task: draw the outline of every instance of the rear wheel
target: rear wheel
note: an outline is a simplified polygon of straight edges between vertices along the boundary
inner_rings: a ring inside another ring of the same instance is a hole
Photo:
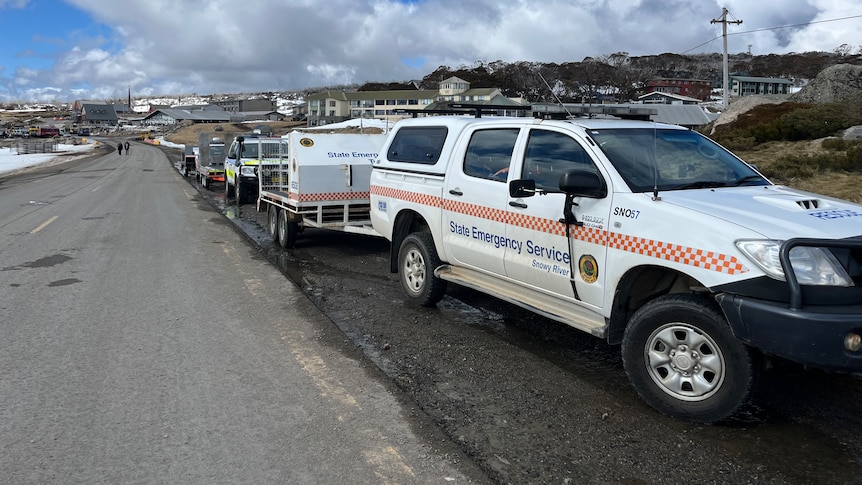
[[[636,391],[651,406],[662,413],[679,418],[708,423],[721,421],[731,416],[749,400],[759,373],[759,355],[734,337],[716,304],[703,297],[686,294],[662,296],[646,304],[633,315],[626,329],[622,344],[622,355],[625,369]]]
[[[402,242],[398,254],[398,268],[399,278],[402,288],[409,299],[422,306],[433,306],[442,299],[446,290],[446,282],[434,275],[434,270],[442,264],[437,254],[432,235],[428,233],[420,232],[408,235]]]
[[[278,209],[278,241],[281,247],[286,248],[293,248],[297,239],[299,230],[299,226],[298,222],[290,221],[288,211],[283,209]]]

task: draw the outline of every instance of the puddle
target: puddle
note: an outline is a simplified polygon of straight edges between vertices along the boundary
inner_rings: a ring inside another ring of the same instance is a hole
[[[445,297],[436,306],[443,311],[451,311],[457,313],[460,319],[469,325],[489,327],[496,332],[503,332],[506,328],[506,317],[501,314],[467,304],[457,299],[449,297]]]
[[[52,267],[66,262],[74,258],[61,254],[58,254],[49,256],[33,261],[24,263],[20,265],[7,267],[3,268],[2,271],[17,270],[24,268],[41,268]]]
[[[76,278],[67,278],[69,279],[64,279],[55,281],[48,284],[47,286],[50,287],[54,287],[70,285],[76,283],[82,282],[83,281]]]

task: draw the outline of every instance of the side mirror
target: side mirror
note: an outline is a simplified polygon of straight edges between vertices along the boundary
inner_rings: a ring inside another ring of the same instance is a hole
[[[509,184],[509,195],[513,198],[533,197],[536,193],[536,184],[534,179],[518,179],[516,180],[512,180]]]
[[[607,196],[608,191],[607,186],[604,180],[598,172],[592,170],[582,169],[570,169],[563,173],[560,178],[559,185],[560,189],[566,194],[574,197],[603,198]]]

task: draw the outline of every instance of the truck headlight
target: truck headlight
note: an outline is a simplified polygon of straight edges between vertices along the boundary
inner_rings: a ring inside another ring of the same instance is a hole
[[[255,170],[255,166],[242,166],[240,170],[240,174],[243,176],[256,176]]]
[[[823,248],[803,246],[798,246],[791,249],[789,255],[792,268],[800,285],[841,286],[854,286],[851,278],[830,251]],[[780,241],[764,240],[736,241],[737,247],[753,262],[769,276],[785,282],[785,275],[779,260]]]

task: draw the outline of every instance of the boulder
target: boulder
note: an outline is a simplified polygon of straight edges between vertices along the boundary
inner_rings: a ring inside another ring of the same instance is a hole
[[[862,96],[862,66],[846,64],[839,64],[827,68],[820,72],[815,79],[810,82],[798,92],[790,96],[791,101],[807,103],[822,103],[839,102],[849,98]]]

